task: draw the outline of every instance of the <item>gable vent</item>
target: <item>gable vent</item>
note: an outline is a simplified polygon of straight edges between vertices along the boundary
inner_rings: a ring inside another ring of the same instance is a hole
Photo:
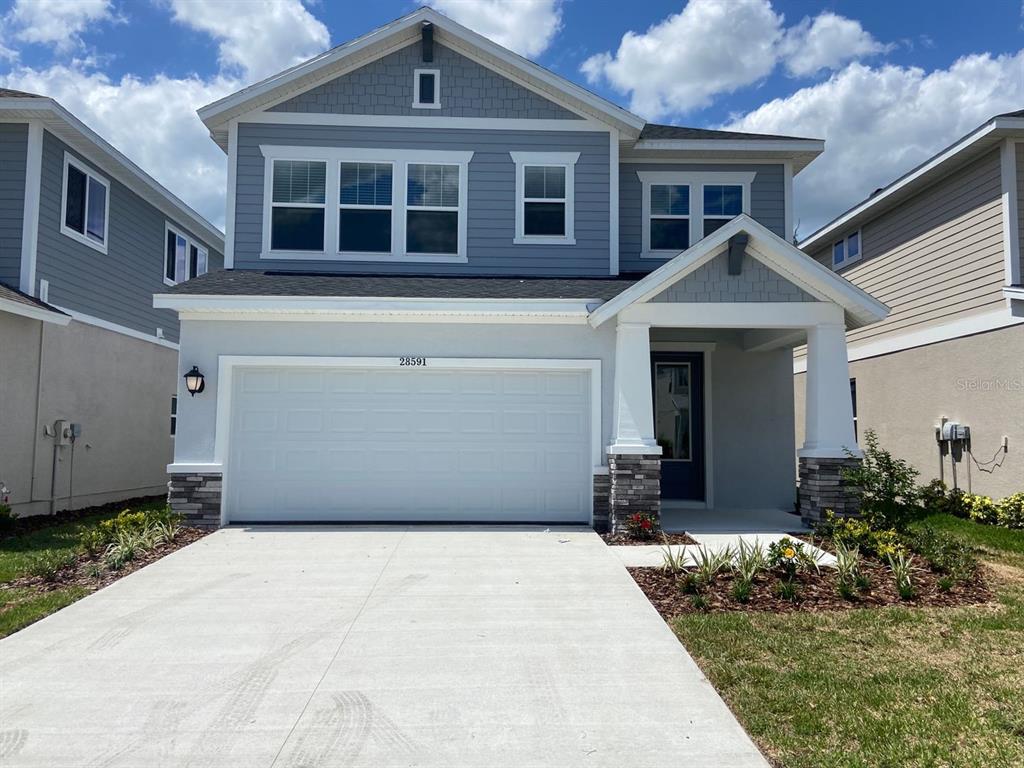
[[[424,22],[421,29],[422,43],[422,60],[425,64],[433,62],[433,25],[429,22]]]

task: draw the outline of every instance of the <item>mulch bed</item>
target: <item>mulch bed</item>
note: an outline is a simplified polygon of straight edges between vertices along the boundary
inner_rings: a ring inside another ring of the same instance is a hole
[[[16,518],[10,530],[0,534],[0,540],[11,538],[45,528],[77,520],[88,516],[105,513],[115,513],[127,509],[133,509],[154,504],[166,500],[166,495],[156,496],[138,497],[80,509],[59,511],[52,515],[46,514],[34,515]]]
[[[778,576],[764,573],[754,581],[748,603],[740,603],[732,595],[734,576],[730,573],[720,574],[711,585],[700,591],[706,599],[706,608],[694,607],[693,595],[683,592],[677,585],[677,578],[657,567],[627,568],[631,575],[660,614],[667,619],[677,615],[704,612],[766,611],[773,612],[807,611],[812,612],[835,611],[898,605],[916,607],[934,606],[943,607],[978,604],[990,601],[993,595],[986,582],[985,569],[981,568],[971,582],[955,584],[950,591],[941,591],[937,585],[940,575],[924,568],[914,572],[915,597],[909,600],[901,600],[888,567],[879,562],[864,558],[861,571],[870,577],[871,587],[851,600],[843,599],[836,591],[836,574],[833,568],[822,568],[820,574],[802,573],[797,575],[798,598],[795,603],[774,594]]]
[[[698,543],[685,533],[660,533],[649,539],[642,539],[634,537],[627,533],[602,533],[601,536],[607,545],[624,546],[664,545],[667,537],[667,543],[673,545],[695,545]]]
[[[204,537],[212,531],[189,527],[181,527],[173,542],[165,543],[136,555],[134,559],[126,563],[118,570],[109,569],[102,563],[102,558],[81,554],[73,567],[60,570],[52,580],[34,576],[26,576],[0,585],[0,590],[15,588],[30,588],[43,593],[74,586],[81,587],[89,591],[95,591],[176,551]],[[97,575],[94,566],[101,567]]]

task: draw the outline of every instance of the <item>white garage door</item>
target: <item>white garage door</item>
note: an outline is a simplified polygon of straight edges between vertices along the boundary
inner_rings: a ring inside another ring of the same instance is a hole
[[[226,495],[228,518],[233,521],[589,521],[592,489],[590,438],[590,374],[588,370],[500,370],[496,369],[241,367],[234,374]]]

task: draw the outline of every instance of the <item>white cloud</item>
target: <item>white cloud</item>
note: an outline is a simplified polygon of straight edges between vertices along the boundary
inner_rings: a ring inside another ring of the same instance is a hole
[[[81,45],[80,35],[90,24],[115,18],[110,0],[16,0],[13,7],[4,18],[5,26],[12,30],[14,38],[22,42],[54,45],[58,51],[65,52]]]
[[[880,187],[885,185],[998,113],[1019,109],[1024,102],[1024,50],[1017,53],[996,56],[987,53],[960,57],[949,69],[926,72],[922,69],[895,66],[869,67],[855,62],[825,82],[799,90],[789,96],[775,99],[724,127],[735,130],[825,138],[827,150],[795,179],[796,216],[800,220],[799,235],[804,237]]]
[[[561,0],[433,0],[429,3],[437,10],[463,25],[505,47],[527,57],[536,57],[546,50],[561,27],[562,21]]]
[[[206,81],[195,77],[178,79],[161,75],[147,81],[129,75],[116,81],[99,72],[86,72],[74,65],[55,65],[45,69],[21,67],[0,76],[0,86],[48,95],[54,98],[165,186],[219,226],[223,226],[226,173],[226,156],[212,141],[195,112],[197,108],[240,88],[242,84],[236,80],[219,76]]]
[[[223,69],[239,73],[248,81],[257,81],[314,56],[329,47],[330,37],[327,27],[308,11],[299,0],[219,0],[215,2],[195,2],[191,0],[171,0],[170,4],[175,21],[211,35],[218,41],[220,65]]]
[[[789,72],[796,76],[810,76],[823,69],[838,69],[842,64],[851,60],[878,54],[891,50],[892,46],[882,44],[863,28],[858,21],[840,16],[830,12],[824,12],[813,19],[806,17],[798,24],[788,29],[780,47],[780,52]]]
[[[782,15],[775,12],[768,0],[690,0],[680,13],[669,16],[641,33],[630,31],[623,36],[617,51],[594,54],[580,68],[592,85],[604,81],[620,92],[630,94],[630,109],[652,120],[709,106],[716,95],[729,93],[763,80],[782,62],[793,75],[810,75],[824,68],[835,68],[847,61],[887,50],[855,21],[827,12],[786,29]]]

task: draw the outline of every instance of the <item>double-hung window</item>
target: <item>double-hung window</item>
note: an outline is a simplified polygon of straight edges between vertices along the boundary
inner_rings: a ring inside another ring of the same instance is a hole
[[[271,191],[270,251],[300,251],[323,252],[325,242],[326,190],[327,161],[278,159],[273,161]]]
[[[86,165],[72,157],[68,152],[64,154],[64,174],[63,178],[61,232],[66,235],[104,253],[107,253],[109,206],[109,182]]]
[[[641,185],[641,258],[672,258],[719,229],[738,215],[750,212],[750,188],[755,176],[755,172],[709,171],[637,171]]]
[[[832,259],[833,267],[836,268],[844,267],[851,263],[860,259],[861,255],[861,234],[859,229],[833,244]]]
[[[342,162],[340,166],[340,196],[338,234],[338,250],[343,253],[390,253],[392,248],[393,180],[393,166],[389,163]]]
[[[575,166],[580,153],[536,152],[511,152],[516,168],[516,228],[514,242],[518,244],[574,244],[574,186]]]
[[[406,253],[411,254],[432,254],[455,255],[459,252],[459,234],[460,170],[458,165],[410,163],[407,168],[406,233]]]
[[[165,227],[165,245],[164,282],[169,285],[173,285],[206,273],[208,269],[208,252],[207,248],[189,236],[168,223]]]

